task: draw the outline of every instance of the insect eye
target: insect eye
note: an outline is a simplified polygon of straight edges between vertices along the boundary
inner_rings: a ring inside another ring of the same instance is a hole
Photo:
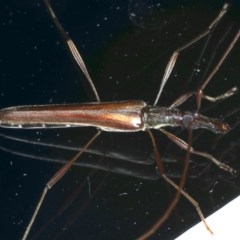
[[[184,115],[182,121],[183,124],[187,129],[193,121],[193,116],[191,115]]]

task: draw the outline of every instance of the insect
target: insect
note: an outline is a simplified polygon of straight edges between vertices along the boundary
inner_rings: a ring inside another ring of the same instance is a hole
[[[29,120],[23,118],[27,115],[22,112],[28,109],[32,110],[35,108],[31,107],[18,107],[14,109],[10,109],[2,110],[2,126],[9,127],[27,127],[25,126],[29,124],[29,125],[33,123],[32,127],[43,127],[42,123],[46,125],[50,124],[45,120],[37,123],[29,122]],[[197,128],[206,124],[206,127],[216,132],[221,131],[227,131],[228,126],[221,122],[213,120],[207,119],[212,125],[207,125],[206,119],[200,117],[200,119],[195,121],[200,124],[200,126],[196,126]],[[125,106],[133,106],[133,110],[136,111],[136,109],[140,109],[141,110],[145,109],[145,104],[141,102],[127,102]],[[182,125],[186,125],[187,128],[187,126],[193,117],[194,116],[192,116],[188,114],[183,116],[184,121],[180,124]],[[235,91],[236,90],[231,90],[222,97],[225,98],[228,96],[232,95]],[[13,119],[13,114],[18,114],[18,110],[22,118],[17,117],[14,121]],[[104,130],[114,130],[113,127],[109,127],[109,125],[105,125],[107,126],[103,126]],[[177,116],[177,114],[173,112],[167,113],[167,116]],[[137,115],[137,118],[134,118],[134,127],[135,125],[135,119],[139,124],[139,115]],[[231,172],[232,170],[226,166],[222,165],[223,168],[225,168]],[[54,110],[54,106],[48,106],[49,110]],[[180,143],[181,146],[186,148],[187,149],[185,144],[184,143]],[[112,103],[110,103],[109,108],[111,108],[115,105]],[[117,108],[124,105],[124,103],[120,103],[120,105],[117,105]],[[38,112],[40,109],[38,108],[36,113],[38,118],[39,117]],[[173,59],[171,63],[173,64],[175,60],[173,56]],[[178,141],[178,139],[173,137],[173,140]],[[149,111],[155,111],[154,107]],[[201,97],[197,98],[200,102],[201,98]],[[168,137],[171,137],[171,135],[167,134]],[[46,105],[43,109],[47,110],[46,109]],[[146,115],[149,115],[149,112],[147,112]],[[56,118],[54,118],[53,121],[56,121]],[[63,123],[64,126],[66,126],[66,123]],[[217,128],[216,129],[212,128],[212,126]],[[99,123],[94,123],[98,125],[99,127]],[[93,105],[95,106],[99,106],[98,103],[97,105]],[[171,70],[171,68],[170,68],[166,70]],[[163,83],[162,87],[163,89],[164,85]],[[127,119],[129,119],[129,116],[127,116]],[[124,128],[121,130],[125,130],[125,126]],[[143,130],[145,129],[143,128],[139,128]],[[174,124],[177,125],[176,121]],[[21,120],[18,122],[19,118]],[[41,124],[41,126],[39,125],[37,124]],[[179,103],[175,104],[178,105]],[[9,118],[7,117],[10,116]]]

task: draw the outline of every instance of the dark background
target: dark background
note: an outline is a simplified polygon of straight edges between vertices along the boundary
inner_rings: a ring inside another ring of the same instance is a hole
[[[165,68],[172,51],[202,31],[218,13],[223,4],[221,1],[160,1],[163,11],[159,11],[156,1],[90,1],[53,1],[53,6],[63,25],[78,46],[96,86],[102,101],[141,99],[151,104],[154,100]],[[104,133],[100,139],[91,147],[91,151],[100,151],[100,154],[85,154],[79,164],[88,164],[91,160],[97,167],[103,167],[100,157],[107,161],[104,166],[108,171],[91,172],[92,168],[74,167],[49,195],[40,213],[33,230],[37,239],[134,239],[150,227],[162,214],[172,199],[174,191],[155,173],[151,143],[146,133]],[[0,28],[0,74],[0,104],[1,108],[17,105],[84,102],[95,101],[82,74],[78,72],[67,52],[41,1],[9,1],[1,1]],[[1,147],[10,151],[0,151],[0,168],[1,214],[0,235],[1,239],[20,239],[28,222],[43,187],[60,166],[52,161],[39,161],[34,158],[40,157],[66,161],[75,153],[72,151],[22,143],[4,138],[1,134]],[[204,41],[190,48],[181,55],[172,75],[160,99],[160,105],[167,106],[182,93],[196,88],[204,78],[209,60],[214,52],[215,47],[230,26],[232,28],[220,47],[216,51],[216,60],[222,54],[240,25],[240,5],[233,0],[229,12],[212,36],[205,54],[190,83],[186,82],[194,69],[194,63],[200,54]],[[186,191],[197,200],[206,216],[221,207],[239,194],[239,177],[233,177],[214,166],[208,160],[191,156],[189,174],[186,185]],[[233,127],[232,131],[224,136],[219,136],[203,131],[195,131],[193,144],[196,149],[209,152],[235,169],[239,171],[239,93],[232,98],[217,104],[203,104],[202,111],[208,116],[224,118]],[[94,129],[88,129],[26,131],[1,129],[1,133],[40,142],[56,143],[78,148],[93,134]],[[172,239],[199,221],[199,217],[190,203],[183,198],[171,216],[151,239]],[[218,95],[236,85],[240,86],[239,59],[240,44],[238,43],[218,73],[206,89],[207,94]],[[167,159],[166,168],[169,175],[178,181],[185,154],[158,132],[154,131],[161,154]],[[194,99],[183,106],[186,110],[195,110],[195,103]],[[14,151],[34,155],[29,158],[10,154]],[[186,133],[179,130],[169,130],[186,140]],[[63,206],[68,206],[68,200],[73,202],[62,215]],[[111,159],[106,156],[111,151],[116,157]]]

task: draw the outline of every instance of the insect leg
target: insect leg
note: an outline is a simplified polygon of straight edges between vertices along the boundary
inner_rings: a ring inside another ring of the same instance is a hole
[[[82,58],[82,57],[73,41],[72,40],[67,34],[63,28],[56,15],[50,3],[50,0],[43,0],[45,4],[48,11],[49,15],[53,21],[55,25],[67,46],[77,65],[81,70],[84,74],[92,90],[94,95],[97,102],[100,102],[100,98],[97,91],[95,86],[89,74],[86,66]]]
[[[33,214],[27,227],[22,238],[22,240],[26,240],[28,236],[34,222],[38,213],[45,198],[48,191],[49,190],[62,178],[74,163],[82,154],[90,145],[96,138],[100,135],[101,131],[97,131],[97,132],[87,143],[71,160],[62,166],[48,182],[45,187],[38,202]]]
[[[180,181],[179,186],[168,177],[166,176],[163,163],[161,159],[159,151],[156,145],[156,142],[154,137],[151,131],[147,130],[148,133],[151,139],[155,156],[155,161],[157,165],[160,174],[164,179],[164,180],[177,190],[177,191],[171,203],[168,207],[164,213],[151,228],[138,238],[138,240],[142,240],[147,239],[157,231],[157,230],[169,216],[177,204],[181,196],[181,194],[191,202],[191,203],[196,209],[202,221],[208,230],[212,233],[211,229],[209,227],[206,222],[203,214],[201,210],[197,201],[193,198],[186,192],[182,189],[185,183],[188,170],[188,162],[190,155],[190,151],[187,151],[187,153],[184,162],[184,167],[182,173],[182,177]],[[191,130],[190,132],[190,139],[191,137]],[[190,148],[190,146],[187,147]]]
[[[239,38],[240,36],[240,29],[239,29],[235,36],[219,61],[203,83],[199,88],[197,91],[197,110],[198,112],[201,106],[201,102],[203,93],[203,91],[212,78],[216,73],[219,69],[222,64],[232,49]]]
[[[206,95],[203,94],[203,91],[207,85],[219,69],[230,52],[239,38],[240,36],[240,29],[239,29],[235,36],[220,59],[201,86],[199,87],[198,91],[188,92],[184,94],[178,98],[171,104],[169,108],[173,109],[179,106],[189,99],[191,96],[196,95],[197,107],[197,111],[201,110],[200,109],[202,99],[206,99],[208,101],[212,102],[216,102],[220,100],[223,100],[237,93],[238,89],[236,86],[232,88],[226,92],[220,95],[215,97]]]
[[[238,89],[237,87],[234,87],[232,88],[226,92],[220,95],[213,97],[215,96],[211,96],[202,94],[201,98],[202,98],[210,102],[216,102],[222,100],[224,100],[232,96],[237,93]],[[172,109],[173,109],[179,106],[185,102],[191,97],[194,95],[198,96],[198,93],[194,91],[195,92],[188,92],[184,94],[179,97],[171,104],[169,108]]]
[[[153,105],[157,105],[158,102],[163,89],[170,75],[171,74],[177,60],[180,52],[197,42],[201,39],[208,35],[218,24],[221,20],[228,10],[229,6],[229,4],[225,3],[222,8],[218,15],[207,28],[206,30],[205,30],[196,37],[191,40],[173,52],[172,56],[171,56],[164,73],[159,90],[156,98]]]
[[[202,156],[210,160],[219,167],[219,168],[224,170],[234,175],[236,174],[236,170],[235,170],[227,165],[221,162],[215,158],[211,155],[205,152],[202,152],[194,150],[191,146],[181,139],[167,131],[163,129],[158,129],[163,133],[172,141],[180,147],[184,149],[185,150],[189,150],[193,154],[197,155]]]

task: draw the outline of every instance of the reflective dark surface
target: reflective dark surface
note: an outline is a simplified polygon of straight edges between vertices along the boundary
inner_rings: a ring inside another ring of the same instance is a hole
[[[154,101],[161,78],[171,53],[179,46],[198,34],[208,25],[222,7],[223,2],[207,1],[189,1],[161,3],[164,10],[159,12],[159,6],[153,1],[116,1],[112,2],[98,1],[63,1],[53,1],[53,5],[63,25],[78,46],[101,97],[102,101],[141,99],[150,104]],[[82,158],[84,162],[79,161],[80,166],[92,162],[89,168],[75,166],[50,193],[36,222],[31,237],[35,234],[37,239],[134,239],[150,227],[162,214],[172,199],[174,191],[156,174],[151,143],[146,133],[104,133],[101,137]],[[1,1],[0,26],[1,30],[0,59],[1,79],[0,83],[1,101],[1,108],[16,105],[84,102],[95,101],[82,74],[77,71],[47,14],[41,1]],[[1,150],[0,184],[1,196],[1,239],[20,239],[44,185],[58,169],[60,165],[50,161],[41,161],[31,158],[13,155]],[[215,59],[219,58],[239,27],[239,5],[233,1],[229,12],[212,36],[200,65],[196,67],[191,83],[187,82],[194,68],[194,63],[199,56],[205,41],[202,41],[182,54],[160,100],[161,105],[168,106],[182,93],[196,88],[204,77],[205,71],[217,44],[232,25],[232,28],[220,47],[216,51]],[[204,213],[208,215],[232,199],[239,194],[239,177],[234,177],[220,170],[207,160],[191,156],[189,175],[186,185],[186,191],[198,201]],[[234,129],[225,136],[219,136],[203,131],[195,131],[193,145],[197,150],[207,151],[239,171],[240,167],[239,160],[239,94],[218,104],[204,104],[202,109],[205,115],[224,118]],[[42,143],[47,142],[78,148],[83,145],[93,133],[95,129],[76,129],[29,131],[1,129],[1,133],[19,137]],[[196,210],[183,198],[173,214],[151,239],[173,239],[199,220]],[[240,44],[238,43],[220,70],[206,89],[208,95],[217,95],[239,84],[240,74],[238,69]],[[65,161],[76,153],[62,148],[53,148],[11,141],[1,136],[1,147],[39,157]],[[181,173],[181,161],[186,154],[155,130],[160,151],[166,163],[166,171],[177,182]],[[195,103],[194,99],[183,105],[184,109],[195,110]],[[186,131],[168,129],[186,140]],[[92,171],[94,165],[104,166],[105,171]],[[154,4],[149,11],[148,4]]]

